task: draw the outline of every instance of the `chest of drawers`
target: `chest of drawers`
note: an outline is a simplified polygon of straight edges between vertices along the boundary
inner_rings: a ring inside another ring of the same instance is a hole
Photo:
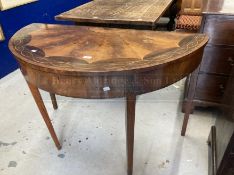
[[[213,126],[212,127],[208,141],[209,145],[209,175],[233,175],[234,173],[234,68],[229,72],[231,72],[226,82],[226,86],[223,97],[219,106],[219,114],[216,121],[215,125]]]
[[[182,107],[182,111],[185,112],[184,119],[181,132],[181,135],[184,136],[186,132],[187,125],[189,118],[189,114],[193,112],[194,107],[199,106],[220,106],[227,84],[227,80],[229,79],[231,70],[234,66],[234,0],[203,0],[202,5],[202,16],[203,14],[201,29],[200,27],[200,32],[208,35],[209,39],[208,43],[204,50],[204,54],[200,66],[188,77],[186,81],[184,95],[184,99]]]
[[[224,91],[226,87],[227,80],[230,74],[230,71],[234,64],[234,2],[231,0],[212,0],[206,0],[203,5],[203,15],[202,26],[200,30],[201,33],[206,33],[209,37],[209,41],[204,51],[203,58],[201,64],[197,70],[188,78],[186,82],[184,99],[183,112],[185,109],[186,103],[189,99],[193,101],[191,111],[192,113],[194,106],[215,106],[219,105],[223,96]]]

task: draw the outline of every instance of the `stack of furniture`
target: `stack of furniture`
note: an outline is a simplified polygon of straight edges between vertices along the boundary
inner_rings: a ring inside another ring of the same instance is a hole
[[[176,28],[177,30],[181,30],[187,32],[195,32],[199,31],[201,25],[202,17],[201,11],[202,9],[202,0],[183,0],[182,2],[181,9],[177,17]]]
[[[203,17],[202,22],[202,26],[200,30],[201,33],[206,33],[209,37],[209,42],[205,48],[203,58],[201,63],[197,70],[188,77],[186,82],[184,99],[183,110],[185,113],[185,117],[181,134],[185,135],[189,115],[193,110],[195,106],[219,106],[225,90],[227,81],[230,75],[230,71],[234,64],[234,0],[209,0],[205,1],[204,0],[202,13]]]

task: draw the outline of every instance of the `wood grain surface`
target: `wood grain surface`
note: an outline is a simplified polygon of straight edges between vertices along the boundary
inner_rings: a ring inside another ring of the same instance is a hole
[[[149,25],[152,26],[155,24],[171,4],[172,4],[173,0],[95,0],[78,7],[66,12],[56,16],[56,19],[61,20],[66,20],[78,22],[104,23],[121,24]]]
[[[51,93],[69,96],[87,98],[104,98],[123,97],[129,91],[140,94],[156,90],[166,86],[177,81],[193,71],[200,63],[204,46],[207,42],[208,38],[202,34],[182,34],[171,32],[160,32],[141,30],[120,29],[93,27],[52,25],[42,24],[32,24],[22,29],[15,34],[10,41],[9,45],[10,49],[16,58],[20,63],[22,72],[25,76],[27,81],[34,85]],[[79,86],[79,90],[75,89]],[[107,86],[107,91],[104,90]]]
[[[101,72],[119,72],[149,68],[176,60],[184,56],[192,53],[203,46],[207,41],[206,35],[182,34],[171,32],[140,31],[136,30],[120,29],[114,29],[94,27],[82,27],[55,25],[33,24],[22,29],[14,35],[9,44],[11,50],[17,57],[20,61],[29,63],[34,67],[44,70],[48,70],[54,72],[62,71],[68,73],[78,72],[82,73]]]

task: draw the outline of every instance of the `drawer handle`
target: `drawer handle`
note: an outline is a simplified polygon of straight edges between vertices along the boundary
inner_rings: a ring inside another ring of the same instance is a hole
[[[222,91],[224,89],[224,85],[222,84],[220,84],[219,87]]]
[[[228,57],[228,62],[230,62],[230,65],[233,66],[234,66],[234,61],[232,57]]]
[[[224,93],[225,89],[224,85],[222,84],[220,84],[219,87],[222,94]]]

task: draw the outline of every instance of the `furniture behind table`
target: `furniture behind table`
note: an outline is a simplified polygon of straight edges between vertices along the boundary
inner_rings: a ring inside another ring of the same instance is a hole
[[[191,113],[192,113],[195,106],[219,106],[221,102],[231,70],[234,65],[234,1],[232,0],[204,0],[203,5],[203,15],[202,24],[200,32],[209,35],[209,42],[205,48],[203,57],[200,66],[187,78],[185,87],[184,100],[182,111],[185,112],[185,116],[182,128],[181,135],[184,136],[186,131],[189,115]]]
[[[222,102],[219,108],[220,109],[220,113],[216,121],[215,126],[212,126],[208,142],[209,144],[209,175],[233,175],[234,173],[234,70],[233,68],[231,75],[228,79],[227,86],[226,90],[225,90]]]

